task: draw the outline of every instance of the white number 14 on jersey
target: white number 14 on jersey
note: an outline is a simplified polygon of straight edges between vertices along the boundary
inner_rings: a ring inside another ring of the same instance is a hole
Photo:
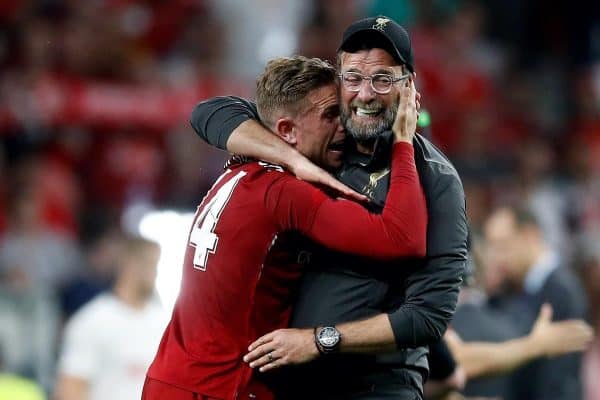
[[[191,245],[195,247],[195,251],[193,263],[195,268],[205,272],[209,254],[215,254],[219,239],[217,234],[214,232],[220,216],[231,196],[234,189],[241,178],[246,175],[246,172],[241,171],[222,186],[208,203],[203,206],[196,218],[194,222],[189,241]],[[221,179],[225,177],[230,171],[228,171],[215,182],[216,186]]]

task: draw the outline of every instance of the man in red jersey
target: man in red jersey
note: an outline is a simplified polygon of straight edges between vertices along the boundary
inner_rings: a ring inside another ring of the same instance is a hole
[[[288,325],[294,286],[302,272],[303,256],[299,244],[306,237],[335,250],[376,258],[421,257],[425,252],[427,214],[425,201],[416,170],[412,145],[417,119],[416,92],[412,83],[408,81],[400,93],[398,113],[393,127],[395,142],[392,153],[391,186],[382,214],[371,214],[360,205],[346,200],[336,200],[306,182],[299,180],[279,166],[255,161],[230,166],[216,182],[199,207],[190,234],[184,265],[181,291],[154,361],[148,372],[143,395],[144,400],[165,399],[269,399],[273,397],[269,389],[253,376],[252,370],[242,359],[250,343],[268,332]],[[262,120],[278,135],[316,163],[329,168],[337,168],[341,163],[344,133],[339,117],[335,68],[322,60],[297,57],[272,60],[257,82],[257,105]]]

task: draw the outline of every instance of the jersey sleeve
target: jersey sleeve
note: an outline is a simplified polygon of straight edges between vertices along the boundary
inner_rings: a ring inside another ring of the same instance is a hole
[[[88,380],[92,379],[97,370],[100,366],[99,358],[101,349],[98,349],[96,338],[97,331],[92,320],[83,308],[80,313],[76,313],[66,325],[61,354],[59,361],[59,372],[63,374]]]
[[[346,252],[379,259],[392,259],[400,257],[423,257],[426,249],[427,210],[424,194],[421,188],[415,165],[413,147],[407,143],[396,143],[393,148],[390,191],[384,208],[381,214],[370,213],[361,205],[348,200],[330,198],[314,186],[294,178],[286,174],[268,189],[265,196],[266,208],[272,211],[275,222],[281,230],[296,229],[317,242],[336,251]]]
[[[250,119],[259,120],[258,114],[255,104],[240,97],[232,96],[223,96],[209,99],[198,104],[194,109],[191,116],[190,123],[197,135],[206,142],[211,145],[223,150],[227,150],[226,145],[230,135],[240,124]]]

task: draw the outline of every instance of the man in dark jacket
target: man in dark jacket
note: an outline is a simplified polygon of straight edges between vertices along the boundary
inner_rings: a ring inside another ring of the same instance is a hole
[[[284,398],[418,399],[422,398],[422,383],[427,374],[427,345],[441,338],[454,312],[467,254],[467,228],[464,193],[458,174],[446,157],[424,137],[416,135],[413,143],[417,167],[427,200],[429,219],[427,239],[427,255],[425,259],[384,264],[371,259],[354,257],[309,245],[305,253],[308,266],[296,305],[291,326],[299,329],[278,331],[254,343],[250,359],[264,371],[281,365],[298,363],[297,355],[315,344],[322,356],[311,363],[295,366],[287,376]],[[356,21],[345,31],[338,54],[341,117],[349,137],[344,147],[330,150],[344,152],[344,164],[335,174],[342,182],[372,199],[369,206],[380,211],[388,190],[392,128],[398,106],[398,96],[401,86],[414,76],[410,38],[402,27],[385,16]],[[198,134],[208,142],[231,152],[262,159],[285,166],[302,177],[309,176],[312,166],[297,152],[270,134],[256,121],[259,117],[253,104],[235,97],[222,97],[201,103],[193,112],[191,123]],[[354,351],[357,355],[339,354],[340,347]],[[354,320],[365,320],[360,323],[342,324]]]
[[[524,334],[530,331],[543,304],[547,303],[553,308],[554,320],[585,319],[587,315],[587,306],[583,288],[571,269],[564,265],[559,253],[546,242],[536,218],[527,210],[508,208],[500,208],[492,213],[485,224],[485,234],[488,268],[497,268],[510,286],[512,293],[503,294],[496,304],[504,314],[512,318],[518,334]],[[576,400],[582,398],[580,375],[581,356],[577,354],[571,354],[551,359],[539,359],[516,371],[507,399],[516,400]]]

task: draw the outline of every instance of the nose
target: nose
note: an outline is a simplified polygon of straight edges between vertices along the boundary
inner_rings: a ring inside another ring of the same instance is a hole
[[[345,128],[342,122],[341,117],[338,116],[337,118],[337,122],[336,135],[339,135],[341,132],[341,135],[345,136]]]
[[[374,99],[375,99],[376,94],[372,86],[371,81],[364,79],[361,84],[360,89],[357,93],[357,98],[364,103],[367,103]]]

